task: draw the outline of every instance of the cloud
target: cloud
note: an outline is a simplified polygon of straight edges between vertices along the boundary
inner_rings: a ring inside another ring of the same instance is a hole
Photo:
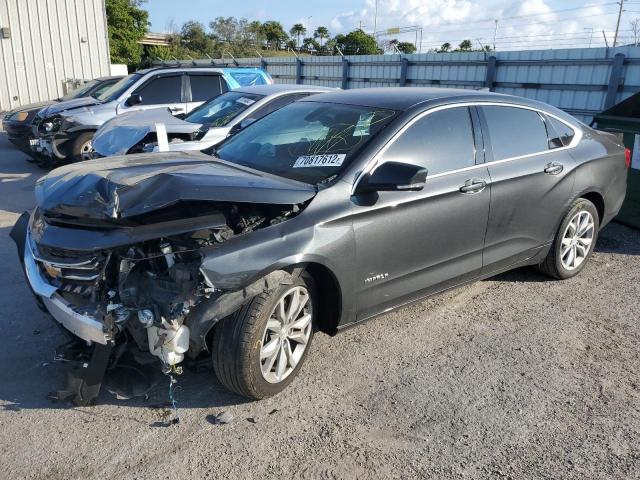
[[[375,16],[376,0],[364,0],[360,9],[336,15],[330,23],[333,34],[352,30],[363,22],[365,31],[372,32],[375,26],[378,32],[395,27],[422,26],[423,51],[436,47],[447,41],[456,46],[463,39],[471,39],[473,43],[492,44],[495,28],[494,19],[498,19],[498,29],[495,33],[497,48],[506,50],[532,48],[569,48],[573,46],[587,46],[591,33],[589,29],[593,28],[593,46],[599,46],[604,43],[600,29],[610,30],[614,20],[616,10],[610,6],[592,6],[563,12],[558,10],[570,9],[576,5],[552,0],[429,0],[378,0],[378,10]],[[406,34],[405,40],[414,42],[416,33]]]

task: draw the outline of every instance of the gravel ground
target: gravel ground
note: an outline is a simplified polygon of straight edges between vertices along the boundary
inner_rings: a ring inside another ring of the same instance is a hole
[[[314,479],[355,478],[556,478],[597,479],[640,478],[640,233],[614,223],[605,228],[591,262],[577,278],[562,282],[552,281],[529,269],[511,272],[393,312],[332,338],[318,334],[301,376],[281,395],[259,402],[247,402],[223,389],[210,371],[199,373],[186,372],[179,380],[178,402],[181,421],[178,425],[162,426],[172,415],[166,404],[168,383],[160,385],[147,400],[121,401],[102,393],[97,407],[75,408],[49,402],[45,394],[64,385],[64,366],[53,361],[53,350],[65,339],[37,307],[28,292],[8,233],[19,213],[33,205],[32,185],[42,172],[29,164],[0,136],[0,304],[3,344],[0,355],[0,477],[58,479],[85,478],[271,478],[283,476]],[[219,425],[213,419],[223,411],[233,416],[231,423]]]

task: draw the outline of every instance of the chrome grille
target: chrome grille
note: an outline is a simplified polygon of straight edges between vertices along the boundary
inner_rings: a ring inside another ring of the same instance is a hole
[[[53,284],[66,291],[83,294],[99,279],[104,269],[106,258],[102,253],[97,253],[88,254],[84,252],[80,252],[37,246],[34,252],[34,258],[40,270]]]

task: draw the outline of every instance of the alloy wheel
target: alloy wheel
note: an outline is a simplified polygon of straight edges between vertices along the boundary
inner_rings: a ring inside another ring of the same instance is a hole
[[[589,211],[581,210],[573,216],[567,226],[563,235],[560,250],[560,255],[562,266],[566,269],[570,271],[579,267],[587,257],[592,247],[595,230],[595,224],[593,216]]]
[[[80,149],[80,156],[82,161],[91,160],[93,157],[93,152],[92,141],[90,140],[82,144],[82,145]]]
[[[300,285],[290,289],[280,297],[269,317],[264,331],[260,353],[261,372],[264,379],[270,383],[279,383],[288,377],[295,369],[307,348],[312,330],[312,304],[308,290]]]

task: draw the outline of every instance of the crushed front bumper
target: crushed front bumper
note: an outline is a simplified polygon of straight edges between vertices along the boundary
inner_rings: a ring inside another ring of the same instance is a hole
[[[36,256],[28,230],[29,214],[25,212],[19,219],[11,233],[11,237],[15,240],[22,259],[24,271],[30,288],[53,318],[65,328],[78,337],[86,341],[103,345],[108,344],[111,339],[109,334],[104,331],[104,325],[100,320],[88,315],[79,312],[59,294],[57,288],[49,283],[40,270],[39,260]]]

